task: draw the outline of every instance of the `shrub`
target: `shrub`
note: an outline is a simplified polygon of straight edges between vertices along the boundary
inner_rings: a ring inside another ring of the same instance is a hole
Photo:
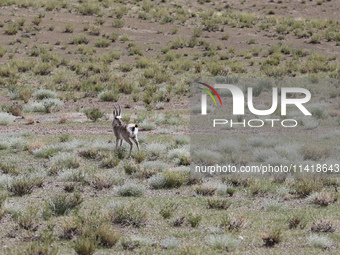
[[[110,33],[109,39],[113,42],[117,41],[119,37],[120,36],[116,33],[112,33],[111,35]]]
[[[326,233],[327,232],[332,233],[336,230],[336,226],[334,224],[332,220],[322,219],[315,222],[313,222],[311,229],[312,232],[322,232]]]
[[[38,63],[33,69],[34,74],[37,75],[47,75],[51,73],[51,65],[48,63],[40,62],[42,63]]]
[[[309,244],[315,247],[323,249],[329,249],[332,245],[332,241],[329,237],[316,234],[311,234],[308,238],[308,240]]]
[[[104,113],[98,108],[94,108],[92,109],[86,109],[84,112],[88,119],[93,120],[91,121],[96,121],[100,118],[104,116]]]
[[[5,110],[9,113],[13,115],[14,116],[22,116],[22,106],[20,105],[11,105],[9,106],[4,108],[3,106],[4,111]]]
[[[107,39],[103,37],[98,39],[95,42],[95,46],[100,48],[104,48],[109,46],[111,44],[111,40]]]
[[[0,170],[5,174],[18,175],[20,173],[20,169],[18,169],[15,165],[9,164],[4,164],[0,163]],[[1,202],[1,198],[0,201]],[[1,206],[1,203],[0,204]]]
[[[119,65],[119,69],[123,72],[130,72],[133,68],[130,64],[126,63],[122,63]]]
[[[210,246],[215,249],[223,250],[232,251],[236,249],[240,242],[240,240],[234,238],[227,235],[211,235],[206,238],[206,243]]]
[[[91,26],[88,31],[88,32],[90,35],[99,36],[100,34],[100,27],[98,26]]]
[[[124,159],[126,156],[127,151],[126,150],[124,147],[118,147],[118,148],[115,152],[115,157],[117,157],[119,159]]]
[[[7,198],[7,194],[6,194],[3,192],[1,192],[0,195],[0,208],[1,208],[3,203],[5,202]]]
[[[158,110],[164,109],[164,102],[158,102],[160,101],[156,102],[155,108]]]
[[[255,161],[260,162],[266,162],[269,158],[274,157],[277,155],[276,152],[271,149],[267,148],[256,148],[253,152],[253,156]]]
[[[119,196],[130,197],[130,196],[135,197],[139,197],[144,196],[144,195],[146,191],[146,187],[142,184],[130,183],[128,183],[118,188],[117,192]]]
[[[61,226],[62,230],[62,234],[59,235],[59,238],[71,240],[74,237],[80,234],[79,226],[79,222],[74,219],[76,218],[73,217],[68,218],[62,222]]]
[[[74,183],[65,183],[64,186],[64,191],[69,192],[70,193],[74,191],[76,184]]]
[[[318,119],[326,119],[328,116],[327,109],[326,111],[326,106],[324,105],[319,104],[315,104],[310,107],[310,111],[313,117],[317,118]]]
[[[25,104],[24,111],[27,112],[45,112],[46,110],[43,104],[41,103],[43,102],[30,101],[26,106]]]
[[[221,184],[217,186],[216,193],[221,196],[233,196],[233,195],[236,191],[234,187],[231,185]]]
[[[185,174],[183,172],[174,170],[167,170],[163,172],[163,175],[165,179],[164,187],[167,188],[177,188],[183,185],[184,182],[186,178]]]
[[[113,176],[101,174],[95,174],[86,181],[94,188],[98,190],[101,190],[105,188],[109,188],[113,185],[115,180],[114,180]]]
[[[59,152],[59,153],[52,157],[51,162],[52,167],[59,169],[76,168],[78,168],[80,165],[80,158],[75,155],[77,154],[64,152]]]
[[[105,102],[112,101],[117,102],[120,96],[120,94],[116,91],[109,91],[105,90],[105,91],[100,92],[98,96],[98,98],[102,101],[107,101]]]
[[[113,247],[118,241],[120,237],[120,234],[116,231],[114,231],[112,227],[109,225],[103,224],[97,229],[96,234],[96,236],[100,246],[106,247],[109,248]]]
[[[20,227],[25,229],[28,230],[33,230],[34,232],[34,228],[36,230],[38,226],[35,223],[35,222],[37,218],[38,208],[36,207],[30,206],[23,212],[18,212],[18,214],[13,216],[15,220],[19,225]]]
[[[170,218],[174,211],[177,209],[178,205],[177,203],[173,202],[167,202],[163,207],[162,205],[161,211],[160,209],[159,214],[165,219],[166,219]]]
[[[139,164],[138,166],[135,162],[131,161],[127,161],[129,162],[125,162],[123,166],[124,170],[126,174],[131,175],[135,173],[139,170],[140,170]]]
[[[166,149],[166,145],[165,144],[157,143],[151,143],[147,145],[146,150],[148,151],[150,159],[151,158],[155,158],[159,157],[162,153],[164,153]]]
[[[112,26],[115,28],[120,28],[124,27],[125,23],[124,20],[118,19],[117,19],[112,22]]]
[[[63,169],[63,171],[58,172],[58,176],[60,180],[65,182],[69,181],[76,182],[84,182],[86,176],[83,170],[79,169]],[[52,169],[52,173],[56,172],[57,171],[56,169]]]
[[[221,39],[224,40],[228,40],[230,37],[231,36],[227,33],[228,34],[223,35]]]
[[[212,199],[208,199],[207,202],[207,208],[210,209],[221,209],[226,210],[230,207],[231,203],[227,200]]]
[[[189,144],[190,142],[190,137],[186,135],[176,135],[174,138],[174,140],[177,146],[178,145],[182,145]]]
[[[308,144],[303,147],[302,146],[301,152],[304,158],[304,160],[313,160],[315,161],[320,160],[320,159],[329,157],[331,153],[331,148],[328,146],[323,146],[312,144]]]
[[[34,17],[32,23],[37,26],[42,22],[42,17],[40,17],[40,14],[38,17]]]
[[[188,146],[184,146],[176,149],[173,149],[168,152],[168,157],[171,159],[177,159],[179,160],[179,164],[185,165],[189,165],[191,161],[190,156],[190,154]]]
[[[90,255],[94,253],[96,249],[96,243],[93,239],[86,237],[82,237],[78,238],[74,245],[74,249],[77,254],[82,255]]]
[[[48,113],[55,112],[60,110],[64,103],[59,99],[54,99],[48,98],[46,99],[45,99],[41,102],[45,109],[45,112]]]
[[[151,66],[152,64],[152,60],[147,58],[139,58],[137,61],[136,66],[137,68],[141,68],[143,69]]]
[[[136,173],[136,177],[140,178],[141,179],[146,179],[151,177],[156,174],[157,174],[157,171],[153,169],[142,168],[137,172]]]
[[[220,225],[221,228],[228,229],[229,231],[233,230],[238,231],[245,225],[245,221],[244,216],[240,215],[230,218],[229,215],[225,214],[227,215],[222,216],[222,219]]]
[[[84,44],[88,44],[89,40],[83,35],[78,35],[80,36],[76,36],[71,39],[70,40],[70,44],[77,44],[75,45]]]
[[[5,211],[0,208],[0,220],[4,217],[6,213],[5,212]]]
[[[121,242],[121,244],[124,250],[134,250],[134,249],[139,247],[141,245],[139,240],[135,240],[131,238],[124,238]]]
[[[323,206],[327,206],[337,201],[338,197],[336,194],[329,192],[315,192],[317,193],[313,193],[307,197],[307,200],[312,203]]]
[[[26,104],[28,101],[31,96],[31,92],[29,88],[25,88],[21,90],[20,93],[20,97]]]
[[[65,215],[67,214],[73,209],[82,203],[83,199],[82,199],[80,194],[78,193],[74,193],[73,195],[61,194],[54,196],[48,203],[47,211],[48,210],[49,210],[54,214],[58,216],[61,215]]]
[[[121,158],[119,157],[114,156],[110,156],[108,157],[103,159],[100,165],[102,167],[109,168],[113,168],[119,164]]]
[[[163,174],[159,173],[158,175],[154,175],[148,179],[148,183],[152,189],[160,189],[164,188],[165,184],[165,178]]]
[[[208,62],[206,66],[208,73],[209,71],[211,75],[216,76],[223,72],[223,71],[225,68],[222,64],[214,62]]]
[[[296,194],[297,194],[303,197],[307,196],[314,191],[315,192],[319,191],[323,188],[323,184],[321,180],[320,179],[304,178],[297,178],[294,183],[294,187]]]
[[[94,3],[83,2],[79,7],[79,12],[84,15],[99,15],[101,11],[101,9],[99,5]]]
[[[35,185],[35,181],[34,179],[27,176],[20,176],[12,178],[8,184],[7,188],[8,190],[16,195],[21,196],[28,194],[31,194]]]
[[[13,121],[17,118],[11,114],[0,112],[0,125],[7,125],[13,122],[15,122]]]
[[[0,135],[0,150],[4,150],[9,148],[18,149],[22,150],[26,148],[27,144],[26,140],[21,137],[19,137],[17,133],[5,133],[4,135]]]
[[[191,227],[196,228],[198,227],[201,221],[202,217],[201,215],[195,215],[190,213],[187,218],[188,222],[190,223]]]
[[[32,152],[35,157],[44,158],[48,158],[52,156],[54,154],[63,150],[67,145],[65,142],[63,145],[63,147],[59,144],[53,145],[43,146],[43,144],[39,144],[35,145],[33,143],[33,148]],[[67,150],[72,150],[77,147],[75,146],[69,146],[71,147]]]
[[[276,244],[280,243],[282,240],[282,232],[281,228],[276,227],[276,228],[273,227],[269,232],[262,235],[262,239],[264,243],[265,246],[270,247],[275,245]]]
[[[31,101],[24,107],[24,111],[27,112],[44,112],[48,113],[54,111],[59,111],[63,105],[64,104],[61,100],[57,99],[46,98],[41,102]]]
[[[7,95],[8,95],[11,100],[15,100],[20,99],[20,93],[14,89],[10,89],[12,90],[9,90]]]
[[[83,45],[79,45],[77,50],[76,52],[83,55],[94,55],[92,54],[96,53],[96,49],[93,47]],[[79,68],[81,67],[76,67]],[[80,72],[79,70],[78,72]]]
[[[131,203],[126,204],[120,203],[122,204],[115,204],[112,209],[109,213],[110,218],[113,223],[118,224],[125,226],[127,226],[131,225],[134,227],[140,227],[145,225],[147,220],[146,215],[146,213],[135,205]]]
[[[250,191],[253,196],[258,195],[262,196],[270,191],[271,186],[270,183],[263,182],[258,180],[256,180],[250,184]]]
[[[287,177],[287,175],[285,174],[277,173],[279,174],[274,174],[273,177],[273,182],[276,183],[281,183],[281,184],[285,182]]]
[[[172,223],[172,224],[174,227],[178,227],[182,226],[183,222],[184,224],[185,216],[182,216],[182,217],[175,219]]]
[[[133,157],[137,163],[141,163],[146,159],[147,153],[144,151],[139,150],[139,151],[136,152],[133,156]]]
[[[9,23],[6,28],[5,30],[5,34],[9,35],[13,35],[17,34],[19,28],[16,24],[10,23]]]
[[[268,199],[269,200],[265,201],[264,205],[264,209],[267,211],[280,211],[282,209],[283,205],[278,200]]]
[[[70,140],[70,135],[68,134],[61,134],[59,137],[59,141],[62,142],[66,142]]]
[[[5,47],[1,46],[0,47],[0,58],[2,58],[7,51],[7,49]]]
[[[177,238],[173,237],[169,238],[167,238],[163,240],[160,242],[160,246],[164,249],[173,249],[178,248],[180,244]]]
[[[216,187],[213,185],[208,184],[205,184],[201,185],[197,187],[196,187],[195,191],[197,195],[206,196],[210,196],[214,195],[215,191],[216,191]]]
[[[87,149],[81,150],[79,151],[78,154],[80,157],[83,157],[87,159],[95,159],[100,158],[100,151],[98,149],[94,148],[89,148],[91,149]]]
[[[60,254],[60,253],[57,247],[53,247],[48,239],[44,241],[32,241],[28,243],[25,247],[20,249],[20,252],[19,250],[15,250],[15,254],[18,255],[33,255],[37,254],[56,255]]]
[[[154,129],[156,125],[155,124],[154,122],[149,122],[145,120],[141,123],[140,124],[140,128],[143,130],[148,131]]]
[[[296,214],[292,216],[291,216],[288,222],[288,225],[289,229],[296,228],[297,228],[299,225],[301,229],[304,229],[306,226],[306,221],[304,219],[304,215],[302,214]]]
[[[64,33],[73,33],[74,29],[74,27],[70,24],[68,24],[65,26]]]
[[[132,45],[134,46],[129,46],[129,55],[134,55],[143,56],[143,52],[140,46]]]
[[[317,34],[313,34],[311,38],[310,43],[315,44],[320,44],[321,42],[321,36]]]

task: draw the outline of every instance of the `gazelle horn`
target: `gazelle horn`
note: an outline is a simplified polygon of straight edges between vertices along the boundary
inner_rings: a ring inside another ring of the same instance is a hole
[[[119,108],[119,116],[121,116],[121,108],[120,104],[118,104]]]
[[[114,105],[114,109],[115,107],[114,114],[116,116],[117,116],[118,108],[117,110],[115,103]],[[118,115],[119,115],[119,114],[118,113]]]

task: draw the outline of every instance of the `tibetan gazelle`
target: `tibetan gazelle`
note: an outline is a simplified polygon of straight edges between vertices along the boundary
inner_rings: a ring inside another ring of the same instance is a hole
[[[118,104],[119,109],[117,109],[116,105],[114,105],[113,118],[112,126],[113,128],[114,134],[116,138],[116,151],[118,148],[118,144],[120,139],[120,146],[121,148],[123,139],[128,143],[130,144],[130,148],[129,157],[131,156],[131,152],[132,150],[133,144],[131,140],[135,143],[139,151],[139,143],[137,137],[138,129],[138,125],[136,124],[128,123],[124,123],[121,119],[121,106]]]

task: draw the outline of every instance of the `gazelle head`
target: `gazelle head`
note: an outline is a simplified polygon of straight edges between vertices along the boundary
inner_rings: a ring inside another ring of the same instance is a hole
[[[117,125],[117,126],[122,124],[121,115],[121,107],[118,103],[118,108],[119,106],[118,110],[115,104],[114,106],[113,115],[114,118],[113,119],[113,125]]]

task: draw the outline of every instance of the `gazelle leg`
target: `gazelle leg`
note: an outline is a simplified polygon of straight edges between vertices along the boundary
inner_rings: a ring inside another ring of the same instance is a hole
[[[120,147],[122,147],[122,142],[123,140],[121,138]]]
[[[132,139],[136,145],[139,151],[139,143],[137,138],[135,137],[133,138]]]
[[[129,138],[124,138],[124,139],[128,144],[129,142],[130,148],[130,149],[129,153],[128,158],[130,158],[133,144]]]
[[[118,148],[119,138],[117,136],[116,139],[116,151]]]

